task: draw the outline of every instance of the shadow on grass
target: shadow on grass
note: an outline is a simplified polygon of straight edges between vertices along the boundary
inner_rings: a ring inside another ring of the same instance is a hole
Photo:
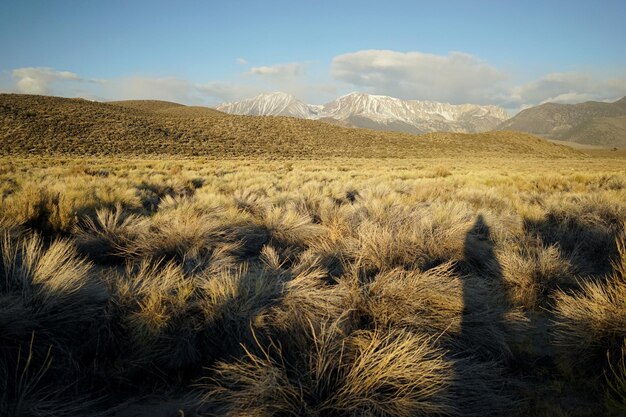
[[[612,262],[618,255],[616,240],[620,231],[618,227],[610,228],[600,224],[585,222],[580,219],[574,218],[561,219],[552,214],[548,214],[545,220],[538,221],[526,220],[524,224],[524,229],[527,234],[540,238],[544,244],[549,245],[557,244],[563,252],[571,261],[576,271],[581,275],[591,275],[598,278],[612,273]]]

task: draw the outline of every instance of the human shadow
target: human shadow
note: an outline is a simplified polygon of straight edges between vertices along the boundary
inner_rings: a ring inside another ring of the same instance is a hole
[[[457,264],[457,270],[462,281],[462,300],[464,304],[457,341],[453,347],[454,379],[452,386],[452,392],[455,397],[456,406],[465,413],[472,415],[507,415],[514,403],[511,388],[503,375],[512,356],[507,341],[507,333],[505,323],[508,306],[505,294],[502,268],[497,258],[492,233],[483,215],[478,215],[473,225],[465,235],[463,259]]]
[[[463,282],[462,298],[464,306],[460,329],[460,340],[467,353],[488,358],[501,359],[509,355],[504,331],[502,326],[507,306],[503,278],[502,268],[496,256],[494,243],[491,236],[491,231],[482,214],[478,215],[472,227],[466,234],[464,245],[464,257],[459,266]]]

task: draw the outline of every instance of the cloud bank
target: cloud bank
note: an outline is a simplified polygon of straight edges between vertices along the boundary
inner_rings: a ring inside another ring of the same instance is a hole
[[[472,55],[460,52],[452,52],[447,55],[436,55],[417,52],[401,52],[386,50],[364,50],[337,56],[331,62],[331,72],[334,78],[347,84],[355,89],[377,94],[389,95],[406,99],[415,99],[448,102],[455,104],[469,103],[498,105],[514,111],[547,102],[574,103],[591,100],[604,101],[614,101],[626,95],[626,77],[603,77],[595,74],[574,72],[547,74],[537,80],[523,84],[516,84],[508,74]]]
[[[494,101],[503,91],[502,84],[506,77],[502,72],[471,55],[459,52],[452,52],[445,56],[414,52],[399,52],[388,50],[365,50],[336,56],[331,63],[331,72],[334,78],[359,88],[363,88],[377,94],[389,95],[405,99],[416,99],[460,103],[474,103],[483,104]]]
[[[510,75],[476,56],[461,52],[451,52],[446,55],[429,54],[417,51],[401,52],[390,50],[363,50],[335,56],[329,66],[316,76],[311,75],[309,69],[315,64],[310,62],[294,62],[252,67],[243,57],[237,60],[244,68],[228,80],[211,80],[199,83],[172,77],[166,78],[138,76],[99,80],[83,78],[78,74],[46,67],[26,67],[12,70],[9,76],[0,77],[0,91],[79,97],[102,100],[131,99],[158,99],[190,104],[215,105],[227,101],[236,101],[269,91],[282,91],[293,94],[308,102],[323,103],[350,91],[360,91],[408,99],[429,100],[456,104],[467,103],[500,105],[513,113],[521,109],[546,102],[573,103],[590,100],[613,101],[626,95],[626,76],[609,76],[586,72],[556,72],[547,74],[531,82],[516,83]]]
[[[598,101],[614,101],[626,95],[626,78],[601,77],[583,73],[550,73],[540,79],[523,85],[514,87],[511,92],[511,101],[518,104],[522,107],[527,107],[548,102],[565,103],[575,103],[593,100]]]
[[[15,80],[15,87],[18,92],[28,94],[49,94],[53,85],[69,81],[78,82],[84,81],[76,74],[66,71],[55,71],[54,69],[46,67],[37,68],[33,67],[26,67],[13,70],[12,75]]]
[[[271,66],[259,66],[250,68],[249,73],[251,74],[269,78],[279,79],[284,80],[284,79],[297,77],[304,74],[306,66],[304,63],[288,63],[286,64],[279,64]]]

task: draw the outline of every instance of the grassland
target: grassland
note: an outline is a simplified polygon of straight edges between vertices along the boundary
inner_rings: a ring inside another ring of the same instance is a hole
[[[572,149],[518,133],[410,135],[344,128],[314,121],[224,115],[213,110],[152,101],[105,103],[35,96],[0,95],[0,415],[14,416],[519,416],[621,416],[626,410],[626,160],[620,151]]]
[[[523,159],[460,151],[475,158],[445,157],[436,158],[299,160],[174,158],[146,159],[5,156],[0,161],[0,414],[12,416],[137,416],[586,416],[623,415],[626,392],[626,231],[626,170],[623,158],[589,157],[575,152],[558,159],[535,154]]]

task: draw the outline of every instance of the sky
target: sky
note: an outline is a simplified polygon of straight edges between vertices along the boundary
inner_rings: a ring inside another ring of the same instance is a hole
[[[263,92],[284,91],[312,104],[323,104],[349,92],[357,91],[409,99],[498,105],[512,112],[545,102],[575,103],[589,100],[612,101],[626,95],[626,1],[531,0],[417,1],[322,0],[280,1],[178,1],[0,0],[0,91],[87,98],[97,100],[135,99],[163,99],[187,104],[213,106],[223,102],[240,100]]]

